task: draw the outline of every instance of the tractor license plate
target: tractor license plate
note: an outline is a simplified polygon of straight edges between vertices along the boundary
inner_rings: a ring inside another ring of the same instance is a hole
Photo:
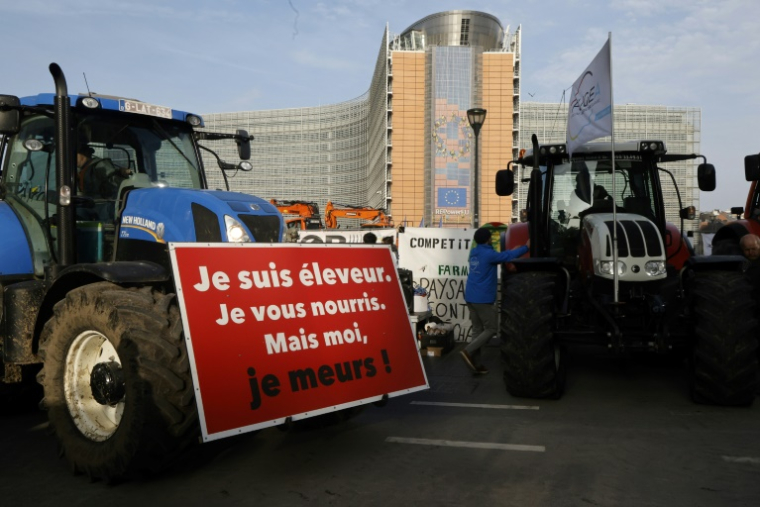
[[[170,119],[172,118],[172,109],[166,107],[149,104],[137,101],[127,100],[120,100],[120,110],[123,111],[133,113],[153,116]]]

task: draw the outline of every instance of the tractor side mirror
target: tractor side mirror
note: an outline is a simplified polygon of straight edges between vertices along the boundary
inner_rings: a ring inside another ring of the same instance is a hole
[[[695,206],[689,206],[680,210],[679,214],[680,218],[685,219],[691,220],[695,219],[696,214],[696,210]]]
[[[701,191],[711,191],[715,190],[716,186],[716,180],[715,169],[712,164],[703,163],[698,166],[697,174],[698,176],[698,186]]]
[[[748,181],[753,181],[760,180],[760,155],[749,155],[744,158],[745,172],[745,179]]]
[[[0,134],[9,136],[17,133],[20,129],[20,114],[17,108],[19,107],[20,103],[18,97],[7,95],[0,95]]]
[[[742,215],[744,211],[744,208],[741,206],[737,207],[731,207],[730,209],[730,213],[737,216],[738,217]]]
[[[242,160],[249,160],[251,155],[250,140],[247,130],[237,129],[235,139],[237,145],[239,158]]]
[[[514,192],[515,180],[513,171],[508,169],[498,170],[496,174],[496,194],[500,196],[509,196]]]
[[[590,174],[587,168],[583,167],[578,173],[576,177],[576,195],[587,204],[592,204],[592,191]]]

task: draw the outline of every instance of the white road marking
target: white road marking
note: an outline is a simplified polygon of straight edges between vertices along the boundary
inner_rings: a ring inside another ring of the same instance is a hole
[[[760,465],[760,458],[756,457],[744,457],[726,456],[722,456],[723,460],[727,462],[738,463],[747,463],[755,465]]]
[[[436,402],[412,401],[409,404],[453,407],[477,408],[496,409],[528,410],[539,410],[539,406],[511,405],[476,404],[456,403]]]
[[[454,447],[458,447],[482,449],[490,449],[510,451],[539,452],[545,452],[545,446],[513,444],[505,444],[485,442],[472,442],[415,438],[393,437],[387,437],[385,441],[388,442],[409,444]]]

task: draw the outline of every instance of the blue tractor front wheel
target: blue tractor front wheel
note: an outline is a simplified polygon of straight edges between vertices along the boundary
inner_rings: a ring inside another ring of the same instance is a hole
[[[67,459],[75,473],[84,473],[93,479],[116,480],[136,473],[161,470],[199,435],[198,420],[188,357],[183,338],[181,320],[174,296],[149,288],[124,288],[105,281],[74,289],[54,307],[54,315],[44,326],[40,345],[43,367],[38,378],[44,389],[43,407],[47,410],[51,428],[60,445],[61,455]]]

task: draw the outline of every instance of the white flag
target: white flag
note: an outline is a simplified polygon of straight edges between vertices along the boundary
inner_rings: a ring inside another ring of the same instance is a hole
[[[610,39],[607,42],[594,59],[573,85],[568,108],[567,141],[568,152],[572,155],[574,149],[588,141],[612,134],[612,99],[610,61]]]

